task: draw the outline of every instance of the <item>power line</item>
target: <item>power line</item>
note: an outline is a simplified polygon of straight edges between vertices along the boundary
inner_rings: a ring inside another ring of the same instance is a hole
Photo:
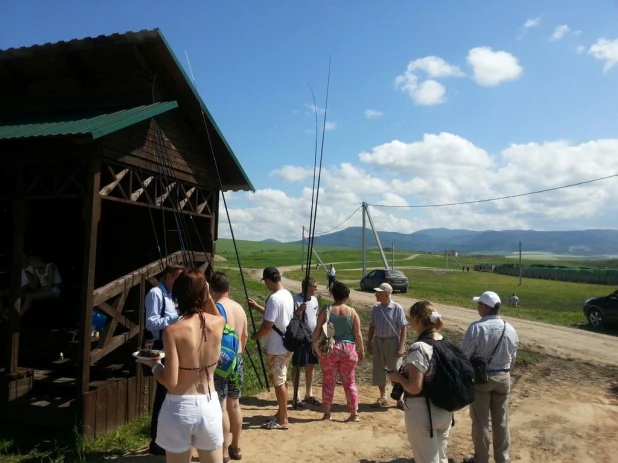
[[[320,233],[317,233],[314,235],[319,236],[332,232],[330,231],[333,231],[340,227],[353,217],[359,210],[362,206],[359,206],[351,215],[338,225],[335,227],[331,229]]]
[[[451,203],[418,205],[405,205],[407,206],[397,205],[368,204],[373,207],[392,208],[421,208],[440,207],[464,205],[495,201],[520,197],[543,193],[563,189],[582,185],[592,183],[611,178],[618,177],[618,174],[614,174],[608,176],[575,183],[541,190],[518,194],[493,198],[469,201]]]

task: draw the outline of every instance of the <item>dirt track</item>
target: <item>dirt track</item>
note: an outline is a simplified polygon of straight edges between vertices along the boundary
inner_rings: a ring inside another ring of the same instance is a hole
[[[541,352],[569,359],[574,358],[596,364],[608,364],[618,366],[618,337],[572,328],[552,325],[509,317],[505,317],[517,330],[522,345]],[[475,304],[471,301],[470,308],[451,306],[436,304],[437,308],[444,316],[446,328],[462,331],[466,329],[471,322],[478,319],[478,314],[473,308]],[[358,307],[375,305],[375,297],[373,293],[351,290],[350,304]],[[412,297],[413,293],[401,294],[395,293],[392,298],[407,309],[417,300]],[[283,277],[284,286],[293,291],[300,291],[300,282]],[[299,269],[297,267],[280,267],[281,272]],[[320,285],[318,291],[326,292],[325,285]]]

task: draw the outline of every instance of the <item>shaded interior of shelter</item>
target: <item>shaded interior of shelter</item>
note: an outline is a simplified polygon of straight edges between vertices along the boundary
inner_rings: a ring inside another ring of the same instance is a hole
[[[58,298],[34,301],[32,307],[21,319],[19,361],[20,367],[48,370],[52,369],[66,378],[60,383],[63,388],[75,386],[77,347],[76,332],[79,324],[80,286],[82,280],[84,220],[81,199],[50,200],[29,201],[26,221],[25,254],[39,256],[45,261],[55,263],[62,278],[62,292]],[[181,249],[178,224],[183,232],[183,240],[193,245],[190,249],[202,251],[199,243],[204,239],[195,231],[201,227],[207,229],[202,218],[179,217],[172,212],[148,207],[139,207],[113,202],[104,202],[99,223],[95,280],[96,289],[124,275]],[[104,357],[92,368],[91,381],[103,380],[106,375],[135,374],[135,364],[130,354],[137,348],[137,337],[131,341]],[[0,289],[9,286],[12,231],[12,204],[4,200],[0,205],[0,221],[4,224],[0,231]],[[139,314],[129,308],[122,313],[135,323],[139,323]],[[139,307],[138,301],[130,299],[124,304],[128,307]],[[135,299],[140,293],[132,292],[128,297]],[[1,342],[0,349],[6,349],[6,344]]]

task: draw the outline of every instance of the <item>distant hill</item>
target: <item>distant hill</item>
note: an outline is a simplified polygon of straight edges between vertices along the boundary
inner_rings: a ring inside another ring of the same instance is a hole
[[[410,234],[382,231],[378,233],[382,246],[389,248],[395,242],[395,249],[438,253],[448,249],[467,254],[486,254],[493,253],[506,254],[517,251],[519,241],[521,241],[523,250],[529,252],[533,251],[560,254],[569,254],[590,256],[597,255],[618,254],[618,230],[610,229],[597,229],[574,231],[545,231],[523,230],[477,231],[458,229],[453,230],[442,228],[420,230]],[[362,247],[361,238],[361,227],[351,227],[331,234],[315,237],[314,246],[324,246],[358,248]],[[366,230],[367,247],[376,247],[377,245],[371,229]],[[301,244],[297,240],[294,244]]]
[[[260,241],[262,243],[264,243],[277,244],[282,242],[274,239],[268,239]],[[299,242],[300,244],[300,241]]]

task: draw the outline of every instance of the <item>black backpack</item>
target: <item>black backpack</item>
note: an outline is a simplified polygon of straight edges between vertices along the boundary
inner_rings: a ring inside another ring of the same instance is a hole
[[[445,410],[452,412],[459,410],[472,403],[475,398],[475,372],[469,360],[459,347],[444,339],[439,341],[427,336],[417,340],[433,346],[433,357],[435,361],[435,374],[431,380],[424,383],[421,395],[426,397],[430,426],[430,437],[433,437],[433,425],[431,416],[430,401],[436,406]]]
[[[280,329],[273,325],[273,330],[279,334],[282,338],[284,347],[290,352],[294,352],[312,344],[312,333],[307,324],[307,319],[306,314],[304,311],[301,317],[293,316],[286,329],[285,333],[282,333]]]

